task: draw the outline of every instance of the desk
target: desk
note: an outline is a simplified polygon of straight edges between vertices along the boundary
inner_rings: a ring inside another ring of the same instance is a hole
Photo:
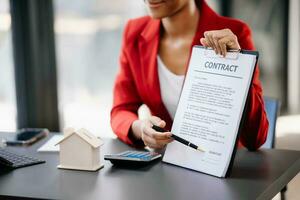
[[[58,153],[37,153],[36,150],[47,140],[43,139],[42,141],[28,148],[22,147],[9,147],[16,152],[31,155],[46,160],[46,164],[36,165],[31,167],[21,168],[13,171],[0,173],[0,199],[10,197],[18,198],[26,197],[33,198],[56,199],[78,199],[87,200],[91,199],[112,200],[139,200],[198,199],[220,200],[229,199],[270,199],[278,193],[300,170],[300,152],[296,151],[282,150],[263,150],[256,152],[250,152],[246,150],[238,150],[235,161],[231,177],[227,179],[221,179],[193,171],[160,162],[137,170],[116,168],[106,161],[104,168],[96,172],[87,172],[57,169],[58,157]],[[107,139],[101,153],[116,153],[130,148],[118,140],[112,139]]]

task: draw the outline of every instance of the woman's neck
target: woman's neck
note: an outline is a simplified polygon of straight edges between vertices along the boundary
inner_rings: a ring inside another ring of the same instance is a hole
[[[164,36],[171,37],[171,38],[184,37],[189,37],[189,36],[193,37],[196,31],[198,23],[199,15],[199,11],[194,1],[190,1],[190,2],[174,14],[172,16],[168,17],[162,19],[163,32]]]

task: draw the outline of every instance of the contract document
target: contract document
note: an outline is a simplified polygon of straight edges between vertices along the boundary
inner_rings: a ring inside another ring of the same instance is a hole
[[[248,94],[258,57],[258,52],[252,51],[228,52],[225,58],[216,54],[213,50],[207,49],[201,46],[194,46],[192,52],[187,73],[175,116],[171,132],[176,135],[185,139],[201,148],[205,152],[201,152],[175,141],[167,145],[163,161],[169,163],[208,174],[219,177],[226,177],[231,167],[234,158],[238,137],[242,124],[242,119],[243,115],[246,111],[246,103]]]

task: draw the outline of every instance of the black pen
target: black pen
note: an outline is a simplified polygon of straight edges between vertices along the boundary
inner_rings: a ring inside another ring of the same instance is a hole
[[[205,151],[196,145],[176,135],[172,134],[171,137],[175,140],[181,143],[197,150],[202,152],[206,152]],[[154,125],[153,124],[152,129],[153,129],[158,132],[168,132],[168,131],[158,126]]]

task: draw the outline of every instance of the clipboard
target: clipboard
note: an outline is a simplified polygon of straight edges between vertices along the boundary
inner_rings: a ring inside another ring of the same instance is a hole
[[[238,145],[238,141],[241,133],[241,131],[245,123],[246,113],[247,115],[247,110],[246,110],[249,104],[249,94],[250,88],[249,86],[247,93],[247,98],[244,107],[242,117],[241,119],[239,128],[238,133],[235,140],[234,150],[233,150],[229,166],[226,173],[225,178],[230,177],[232,170],[237,149]],[[253,70],[251,80],[250,85],[252,85],[253,81],[254,74],[256,70],[259,57],[259,53],[258,51],[244,50],[240,49],[238,50],[232,50],[226,51],[229,53],[228,58],[226,57],[225,59],[235,60],[238,59],[240,54],[246,54],[255,55],[256,57],[255,66]],[[207,50],[205,54],[206,54],[207,57],[224,57],[221,55],[217,55],[214,53],[212,53],[213,49],[208,47],[200,46],[197,45],[193,47],[203,48]]]
[[[226,172],[222,176],[218,175],[214,175],[213,173],[208,173],[202,170],[199,170],[192,167],[188,166],[184,160],[182,165],[181,163],[176,161],[172,162],[172,159],[177,158],[168,155],[169,154],[168,149],[171,151],[174,150],[172,143],[170,144],[168,145],[163,160],[165,162],[176,165],[186,168],[202,172],[213,176],[220,177],[229,177],[231,173],[237,149],[238,141],[246,116],[247,112],[247,108],[249,103],[249,93],[253,80],[254,74],[256,69],[259,56],[259,53],[256,51],[241,50],[235,51],[228,51],[226,58],[220,55],[215,54],[214,50],[201,46],[196,45],[192,49],[204,49],[204,58],[206,57],[211,60],[221,60],[229,62],[229,61],[236,62],[241,58],[242,60],[243,55],[250,55],[255,56],[255,61],[253,57],[253,64],[251,68],[252,70],[248,80],[250,81],[245,92],[245,98],[242,103],[241,112],[239,115],[238,126],[236,126],[237,130],[234,140],[231,142],[235,144],[230,146],[233,147],[230,153],[230,159],[229,163],[226,161],[227,170],[222,172]],[[179,112],[178,116],[180,117],[182,110],[178,111],[178,108],[175,117],[172,129],[173,133],[178,135],[179,125],[180,119],[176,120],[177,112]],[[181,107],[181,99],[186,98],[186,94],[182,98],[183,93],[181,95],[178,107]],[[189,65],[193,65],[193,60],[192,56]],[[176,152],[177,156],[181,157],[180,156],[180,152]],[[186,76],[189,76],[189,68]],[[183,91],[185,88],[185,84],[184,82]],[[176,132],[173,131],[173,126],[174,128]],[[190,141],[190,138],[185,138]],[[167,153],[167,158],[165,157]],[[181,135],[181,137],[185,137]],[[171,145],[170,149],[169,146]],[[187,158],[188,160],[188,155]],[[224,169],[225,170],[226,166]],[[186,82],[186,78],[185,81]]]
[[[247,97],[243,110],[242,118],[241,119],[239,128],[238,133],[236,137],[234,148],[233,152],[232,153],[231,160],[225,176],[225,178],[230,177],[232,170],[237,149],[238,145],[238,141],[243,127],[244,126],[247,113],[247,109],[249,104],[249,99],[250,93],[249,93],[251,86],[253,82],[254,74],[256,70],[258,62],[259,57],[259,53],[258,51],[242,50],[238,50],[240,51],[236,53],[239,54],[239,53],[243,54],[247,54],[254,55],[256,56],[255,66],[252,73],[250,85],[247,92]]]

